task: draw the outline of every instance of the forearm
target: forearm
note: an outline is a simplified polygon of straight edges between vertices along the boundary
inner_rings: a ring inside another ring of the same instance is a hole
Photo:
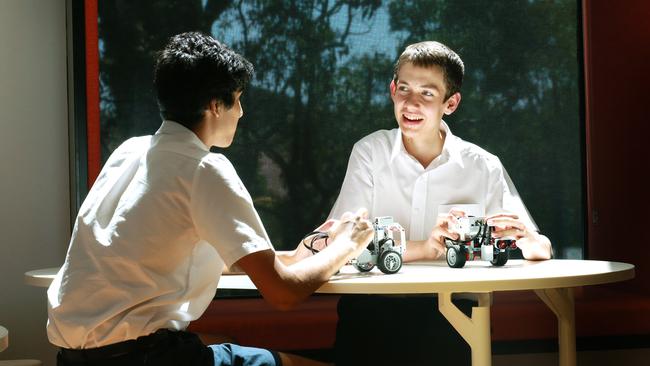
[[[288,266],[296,263],[306,258],[313,256],[314,254],[311,250],[306,247],[302,241],[296,247],[296,249],[289,251],[280,251],[276,252],[277,258],[284,264]],[[321,250],[322,248],[326,247],[326,244],[318,246],[320,247],[316,252]]]
[[[358,246],[349,239],[340,239],[334,241],[326,248],[316,255],[312,255],[301,260],[296,261],[292,252],[283,252],[277,253],[269,251],[252,259],[245,257],[241,260],[241,265],[255,284],[260,292],[267,301],[279,309],[289,309],[301,302],[323,284],[351,258],[355,255]]]
[[[295,262],[287,267],[298,278],[298,287],[307,286],[312,288],[311,293],[327,281],[356,254],[358,245],[348,239],[339,239],[334,241],[329,245],[316,254],[309,254],[309,256]]]
[[[434,246],[427,240],[422,240],[418,241],[412,240],[408,240],[407,243],[406,250],[403,257],[403,262],[411,262],[421,260],[439,260],[444,254],[444,252],[439,250]]]
[[[276,254],[277,258],[285,265],[287,266],[291,265],[295,263],[301,259],[298,254],[298,250],[292,250],[290,251],[277,251]]]

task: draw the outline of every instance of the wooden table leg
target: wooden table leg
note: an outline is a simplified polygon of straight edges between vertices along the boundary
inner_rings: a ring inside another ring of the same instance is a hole
[[[551,289],[535,290],[535,292],[557,316],[558,322],[559,361],[560,366],[576,366],[576,345],[575,322],[575,308],[572,288],[557,288]]]
[[[451,300],[452,293],[438,293],[439,310],[459,333],[471,347],[472,357],[472,366],[491,366],[492,360],[491,350],[490,319],[491,293],[485,293],[479,294],[479,305],[472,308],[472,313],[471,318],[467,316],[454,305]]]

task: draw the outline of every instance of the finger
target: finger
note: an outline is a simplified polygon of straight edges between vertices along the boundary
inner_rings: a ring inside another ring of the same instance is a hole
[[[446,237],[454,240],[458,240],[460,236],[459,237],[459,233],[453,232],[444,227],[437,227],[432,234],[432,235],[440,241],[442,242],[444,241],[440,239],[443,237]]]
[[[450,227],[450,224],[454,224],[457,225],[460,223],[459,218],[464,217],[462,216],[457,216],[450,214],[445,219],[441,224],[445,224],[440,226],[443,226]]]
[[[518,215],[511,213],[501,212],[503,213],[498,213],[487,217],[487,220],[498,218],[509,218],[518,219],[519,217]]]
[[[367,219],[368,217],[368,210],[364,207],[362,207],[358,209],[356,213],[357,216],[363,218],[363,219]]]
[[[512,229],[506,229],[492,232],[492,237],[497,238],[510,237],[514,237],[519,238],[525,236],[525,232],[519,229],[515,228],[510,228]]]
[[[368,230],[372,230],[372,224],[366,219],[362,218],[359,216],[358,216],[355,221],[355,227],[359,230],[365,231]]]
[[[353,232],[352,230],[351,236],[352,240],[356,241],[357,243],[362,244],[367,246],[371,241],[374,234],[374,231],[370,222],[364,219],[360,219],[354,223]]]
[[[487,222],[489,226],[493,226],[498,229],[516,228],[521,230],[525,230],[525,224],[515,219],[507,217],[503,217],[495,219],[491,219]]]
[[[341,215],[340,221],[349,221],[353,219],[355,215],[354,213],[347,211]]]
[[[465,217],[466,215],[465,211],[459,210],[461,209],[453,208],[449,210],[449,215],[451,215],[455,217]]]
[[[328,219],[328,220],[319,226],[315,231],[320,231],[322,232],[330,230],[330,228],[334,225],[337,220],[333,219]]]
[[[327,231],[328,235],[331,237],[335,237],[338,233],[340,231],[341,227],[344,223],[343,221],[339,220],[335,220],[331,225]]]
[[[460,211],[451,211],[448,213],[444,213],[438,214],[438,216],[436,222],[436,226],[438,226],[447,225],[449,222],[458,223],[458,218],[464,217],[464,212]],[[459,215],[455,215],[456,212]]]

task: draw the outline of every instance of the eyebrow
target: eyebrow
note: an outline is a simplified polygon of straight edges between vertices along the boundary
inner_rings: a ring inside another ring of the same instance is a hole
[[[434,84],[426,84],[419,87],[421,88],[434,89],[438,91],[442,90],[441,89],[440,87]],[[411,85],[407,82],[402,80],[398,80],[398,84],[402,83],[410,86]]]

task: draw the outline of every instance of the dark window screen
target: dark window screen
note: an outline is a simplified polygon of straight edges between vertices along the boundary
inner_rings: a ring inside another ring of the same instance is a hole
[[[455,135],[481,146],[500,157],[542,232],[553,241],[557,258],[583,258],[584,237],[583,126],[581,111],[581,73],[579,8],[576,1],[459,1],[241,1],[181,0],[98,1],[101,109],[101,148],[103,161],[127,137],[154,133],[161,123],[152,87],[152,71],[156,53],[171,35],[190,30],[210,33],[247,57],[256,67],[256,77],[243,98],[244,113],[232,148],[222,151],[232,161],[249,191],[276,248],[293,249],[301,237],[325,219],[337,196],[353,143],[372,131],[396,127],[388,92],[394,61],[406,44],[424,40],[437,40],[453,48],[465,61],[466,73],[460,109],[446,119]]]

